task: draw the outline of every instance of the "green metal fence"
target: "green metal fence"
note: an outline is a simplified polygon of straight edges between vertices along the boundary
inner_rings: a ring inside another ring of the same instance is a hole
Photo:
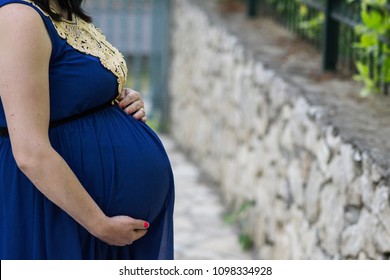
[[[168,122],[169,108],[167,88],[167,72],[169,59],[168,58],[170,0],[94,0],[92,1],[86,1],[85,9],[93,18],[94,24],[102,30],[110,42],[122,52],[127,60],[129,71],[127,86],[132,88],[141,92],[147,103],[148,115],[149,119],[154,119],[158,122],[159,128],[163,130]]]
[[[390,72],[388,68],[389,60],[389,54],[384,55],[390,46],[389,39],[390,34],[386,34],[379,38],[379,44],[375,46],[375,50],[364,51],[360,48],[355,47],[361,42],[361,37],[357,31],[357,26],[362,24],[361,0],[246,0],[248,16],[253,17],[258,14],[263,15],[270,15],[280,23],[297,34],[302,38],[310,42],[323,52],[323,70],[337,71],[351,76],[362,72],[367,71],[367,80],[372,79],[376,88],[387,95],[390,79]],[[377,8],[374,5],[368,9],[374,10]],[[390,6],[386,4],[387,11],[390,10]]]

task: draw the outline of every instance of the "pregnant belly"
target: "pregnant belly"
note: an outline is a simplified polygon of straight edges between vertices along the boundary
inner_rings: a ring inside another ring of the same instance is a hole
[[[171,167],[168,158],[160,141],[154,132],[142,122],[137,121],[115,108],[110,108],[101,112],[67,124],[52,130],[51,135],[52,144],[68,163],[84,187],[108,216],[121,215],[128,215],[134,218],[145,219],[152,222],[165,206],[166,201],[173,187]]]

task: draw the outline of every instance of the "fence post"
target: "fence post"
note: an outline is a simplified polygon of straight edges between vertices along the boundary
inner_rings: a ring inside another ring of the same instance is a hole
[[[169,53],[170,35],[169,28],[170,22],[171,0],[151,0],[152,8],[152,42],[151,40],[152,47],[150,59],[151,89],[151,95],[152,109],[153,113],[152,118],[155,118],[158,122],[158,130],[162,132],[167,132],[169,128],[169,119],[170,115],[169,112],[170,106],[169,101],[168,86],[169,72],[168,74],[169,64]]]
[[[332,18],[332,14],[340,2],[340,0],[326,0],[325,7],[325,19],[324,30],[324,34],[323,65],[323,69],[326,70],[332,71],[336,70],[337,63],[338,57],[338,52],[339,30],[339,22]]]
[[[247,5],[247,16],[252,18],[256,16],[257,12],[257,0],[246,0],[247,4],[246,7]]]
[[[169,60],[170,37],[170,32],[169,28],[170,24],[171,0],[164,0],[162,12],[163,12],[163,34],[161,44],[161,52],[162,56],[161,63],[161,115],[158,126],[161,132],[169,132],[170,114],[170,102],[168,90],[169,68]]]

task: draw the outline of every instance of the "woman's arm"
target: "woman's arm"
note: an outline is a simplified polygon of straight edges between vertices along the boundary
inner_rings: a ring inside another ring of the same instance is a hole
[[[34,10],[27,6],[16,4],[11,4],[0,8],[0,95],[5,112],[9,131],[13,154],[20,169],[45,196],[64,210],[91,233],[107,243],[120,246],[128,244],[146,234],[145,221],[137,220],[123,216],[111,218],[107,217],[89,195],[66,163],[52,147],[48,137],[48,131],[50,111],[49,102],[49,86],[48,73],[51,50],[51,42],[41,18]]]

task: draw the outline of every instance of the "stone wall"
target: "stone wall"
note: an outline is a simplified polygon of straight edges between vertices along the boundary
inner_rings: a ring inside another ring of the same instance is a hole
[[[385,164],[378,164],[373,155],[388,155],[388,150],[376,150],[359,138],[367,132],[358,130],[354,139],[344,111],[376,100],[361,101],[357,97],[353,106],[352,101],[332,100],[349,88],[344,81],[309,81],[310,67],[318,67],[318,56],[307,58],[308,52],[300,59],[300,53],[294,53],[295,58],[285,57],[284,68],[270,62],[272,55],[281,55],[283,46],[256,49],[259,45],[266,46],[271,32],[278,28],[269,23],[263,36],[258,35],[255,41],[253,33],[245,39],[240,29],[252,24],[236,16],[228,18],[218,15],[216,7],[206,1],[176,0],[173,5],[172,39],[172,58],[170,78],[172,133],[175,139],[220,187],[228,206],[236,209],[255,200],[255,206],[248,206],[239,220],[242,230],[250,235],[254,242],[257,257],[261,259],[382,259],[390,257],[390,208],[388,176]],[[303,70],[298,74],[293,64],[298,62]],[[352,111],[350,121],[356,121]],[[285,34],[290,41],[291,35]]]

